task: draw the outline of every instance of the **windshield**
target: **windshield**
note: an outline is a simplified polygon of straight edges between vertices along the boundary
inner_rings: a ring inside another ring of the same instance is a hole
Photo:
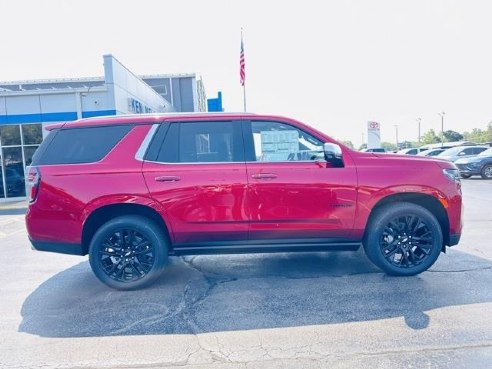
[[[479,156],[492,156],[492,148],[490,148],[480,153]]]

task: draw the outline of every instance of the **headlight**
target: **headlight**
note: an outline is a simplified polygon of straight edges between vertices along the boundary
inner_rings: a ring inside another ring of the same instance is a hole
[[[445,168],[447,169],[443,169],[443,174],[449,178],[451,180],[457,182],[461,181],[460,180],[459,170],[457,169]]]

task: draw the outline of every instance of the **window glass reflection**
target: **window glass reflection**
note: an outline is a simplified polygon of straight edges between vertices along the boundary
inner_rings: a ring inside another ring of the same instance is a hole
[[[3,198],[5,198],[4,188],[3,179],[3,162],[1,154],[1,151],[0,154],[0,199]]]
[[[42,125],[40,124],[24,124],[21,126],[23,137],[23,143],[26,145],[36,144],[40,144],[42,140]]]
[[[21,147],[13,147],[9,148],[2,148],[4,171],[5,175],[6,189],[6,197],[16,197],[25,196],[25,191],[24,172]]]
[[[4,126],[0,126],[0,134],[2,145],[3,146],[17,145],[21,145],[20,126],[21,125],[2,125]]]
[[[32,158],[34,153],[39,146],[25,146],[24,149],[25,167],[31,165],[32,162]]]

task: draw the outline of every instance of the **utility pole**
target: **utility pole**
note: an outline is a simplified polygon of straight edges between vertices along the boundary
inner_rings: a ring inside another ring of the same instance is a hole
[[[421,119],[420,117],[416,119],[416,120],[418,124],[418,142],[420,145],[421,139]]]
[[[396,134],[396,149],[398,152],[398,125],[394,125]]]
[[[437,114],[441,116],[441,147],[443,146],[444,140],[444,118],[445,112],[441,112],[443,113],[439,113]]]

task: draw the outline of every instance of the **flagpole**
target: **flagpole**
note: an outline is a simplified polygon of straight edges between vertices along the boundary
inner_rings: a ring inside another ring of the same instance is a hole
[[[246,81],[245,74],[245,60],[244,55],[243,34],[243,29],[241,26],[241,49],[240,62],[241,68],[240,72],[241,76],[241,80],[243,89],[243,104],[244,112],[246,112],[246,84],[245,79]]]
[[[247,111],[246,106],[246,91],[245,86],[246,88],[245,84],[246,85],[244,82],[243,89],[243,98],[244,112],[246,112]]]

